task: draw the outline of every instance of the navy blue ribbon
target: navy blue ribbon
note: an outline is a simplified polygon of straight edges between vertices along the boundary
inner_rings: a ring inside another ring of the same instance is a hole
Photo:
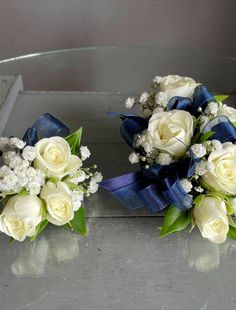
[[[32,127],[27,129],[26,133],[24,134],[23,141],[25,141],[27,145],[34,146],[37,142],[39,140],[43,138],[48,138],[54,136],[59,136],[64,137],[68,135],[69,133],[69,128],[49,113],[45,113],[39,117]]]
[[[219,116],[214,118],[214,119],[207,123],[204,129],[202,134],[204,134],[211,131],[213,135],[209,137],[209,140],[218,140],[222,143],[229,142],[235,143],[236,141],[236,129],[235,127],[226,116]]]
[[[141,170],[134,173],[130,173],[106,180],[100,183],[101,186],[109,191],[130,210],[139,209],[137,208],[145,207],[149,213],[155,213],[164,210],[169,204],[173,204],[182,211],[187,211],[192,205],[192,198],[185,192],[180,183],[180,178],[191,177],[194,172],[196,163],[200,159],[196,158],[190,148],[190,158],[187,158],[169,165],[163,165],[155,164],[148,168],[142,168]]]
[[[191,115],[197,116],[201,113],[200,110],[203,111],[206,109],[208,103],[213,101],[215,102],[216,101],[214,97],[205,86],[201,85],[200,85],[194,89],[193,100],[189,98],[177,96],[171,98],[167,106],[167,111],[175,109],[188,111]]]

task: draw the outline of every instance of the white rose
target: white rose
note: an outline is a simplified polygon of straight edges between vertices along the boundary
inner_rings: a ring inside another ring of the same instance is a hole
[[[228,106],[225,104],[219,103],[219,105],[217,113],[218,116],[222,116],[223,115],[228,117],[230,121],[234,123],[235,121],[236,123],[236,109],[233,108]]]
[[[173,97],[177,96],[186,97],[192,98],[193,93],[195,88],[200,84],[191,78],[187,77],[183,77],[176,75],[169,75],[162,78],[158,87],[158,91],[165,93],[167,102]]]
[[[197,225],[203,237],[209,239],[211,242],[220,244],[226,240],[229,227],[228,219],[226,211],[226,206],[224,201],[220,197],[208,196],[204,196],[195,206],[193,210],[193,215]]]
[[[157,149],[168,153],[175,156],[183,156],[187,149],[190,144],[193,133],[193,119],[190,113],[185,111],[177,110],[173,110],[169,112],[162,112],[155,114],[150,118],[148,128],[146,132],[145,137],[155,150]]]
[[[46,217],[48,221],[55,225],[60,226],[65,224],[72,220],[74,216],[73,204],[70,190],[66,184],[62,182],[54,183],[48,182],[43,186],[41,191],[40,196],[46,203],[47,213]]]
[[[73,174],[82,164],[80,158],[75,155],[72,155],[71,152],[70,147],[66,140],[61,137],[52,137],[50,138],[46,138],[39,141],[35,146],[36,154],[36,158],[34,161],[34,167],[39,169],[45,172],[49,177],[52,176],[62,177],[68,174]]]
[[[42,210],[43,204],[41,200],[37,196],[25,195],[16,195],[9,199],[0,216],[0,231],[1,231],[19,241],[23,241],[28,236],[34,236],[36,227],[42,220]]]
[[[236,195],[236,145],[226,143],[222,145],[222,149],[216,150],[211,153],[208,158],[208,168],[211,170],[205,174],[202,178],[203,182],[211,187],[216,190],[229,194]]]

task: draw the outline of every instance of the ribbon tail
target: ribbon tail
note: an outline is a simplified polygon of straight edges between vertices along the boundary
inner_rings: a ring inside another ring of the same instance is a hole
[[[113,196],[121,202],[127,209],[131,211],[145,206],[145,201],[140,197],[139,192],[143,187],[143,185],[142,176],[140,172],[134,172],[136,173],[131,173],[123,175],[106,180],[99,183],[100,186],[111,192]]]
[[[163,195],[167,200],[171,204],[172,204],[176,207],[182,211],[186,211],[192,207],[192,198],[186,193],[182,187],[178,178],[176,177],[169,177],[163,180],[163,184],[164,190],[162,191]]]
[[[104,181],[99,184],[102,187],[110,191],[114,197],[120,201],[128,210],[132,211],[143,207],[147,209],[149,213],[153,214],[154,213],[159,212],[165,209],[169,204],[169,203],[163,196],[157,184],[151,184],[145,179],[140,171],[136,172],[127,174],[110,179]]]
[[[139,193],[144,200],[145,202],[145,206],[149,213],[153,214],[156,213],[163,211],[169,204],[168,200],[163,196],[159,186],[155,183],[154,183],[150,185],[141,190],[140,193]]]

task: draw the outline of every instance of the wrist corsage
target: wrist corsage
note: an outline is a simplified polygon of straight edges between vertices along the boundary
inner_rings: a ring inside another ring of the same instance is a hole
[[[188,227],[190,231],[197,225],[203,237],[215,243],[223,243],[228,236],[236,241],[236,224],[234,217],[236,210],[236,110],[222,103],[228,96],[223,95],[213,96],[206,87],[190,78],[173,75],[162,77],[155,77],[150,91],[142,94],[138,99],[130,98],[126,99],[126,107],[130,108],[139,104],[143,116],[113,113],[120,116],[122,122],[120,131],[122,136],[133,151],[128,158],[132,164],[139,163],[140,169],[136,172],[120,176],[101,182],[101,186],[107,189],[130,210],[145,207],[151,214],[166,210],[163,225],[160,229],[160,236],[162,237],[168,234],[181,231]]]
[[[15,137],[8,138],[4,137],[0,137],[0,146],[1,156],[3,164],[0,169],[0,194],[1,202],[0,231],[10,236],[12,240],[24,241],[27,236],[33,241],[41,231],[50,223],[59,226],[65,226],[84,236],[87,234],[86,225],[85,210],[83,206],[83,202],[84,198],[89,196],[97,191],[98,187],[97,183],[102,180],[102,175],[94,170],[96,166],[89,168],[83,167],[83,163],[90,155],[89,149],[85,146],[80,146],[82,128],[69,135],[69,129],[58,120],[49,114],[43,114],[36,122],[33,126],[27,130],[22,140]]]

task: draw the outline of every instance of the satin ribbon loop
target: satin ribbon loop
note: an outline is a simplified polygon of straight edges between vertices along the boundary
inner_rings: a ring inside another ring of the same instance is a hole
[[[191,114],[196,116],[201,114],[201,111],[204,111],[206,108],[209,102],[214,102],[216,101],[214,97],[204,85],[200,85],[194,89],[193,102],[192,107],[190,111]]]
[[[26,144],[26,145],[30,146],[34,146],[37,142],[38,141],[38,137],[36,129],[32,127],[33,128],[28,128],[24,135],[22,139]]]
[[[214,97],[204,85],[200,85],[195,88],[193,95],[193,99],[187,98],[189,97],[184,97],[176,96],[171,98],[168,103],[167,108],[168,111],[175,109],[188,111],[192,115],[196,116],[200,115],[201,111],[204,111],[206,108],[208,103],[213,101],[215,102],[216,101]]]
[[[38,140],[44,138],[48,138],[54,136],[59,136],[64,137],[68,135],[69,133],[69,128],[49,113],[45,113],[39,117],[31,128],[28,128],[23,138],[27,145],[31,145],[32,146],[37,143]]]
[[[141,117],[135,116],[129,116],[125,118],[124,118],[120,128],[120,131],[121,135],[123,138],[131,148],[136,149],[138,149],[135,144],[136,137],[137,135],[142,133],[148,127],[148,123],[147,120]]]
[[[192,102],[193,101],[189,98],[185,97],[175,96],[170,99],[168,104],[167,107],[167,111],[173,110],[173,109],[189,111],[191,110]]]
[[[203,134],[204,134],[211,131],[214,133],[208,140],[218,140],[222,143],[228,142],[232,142],[235,143],[236,141],[236,129],[235,127],[226,116],[219,116],[207,123],[207,124],[203,130]]]

